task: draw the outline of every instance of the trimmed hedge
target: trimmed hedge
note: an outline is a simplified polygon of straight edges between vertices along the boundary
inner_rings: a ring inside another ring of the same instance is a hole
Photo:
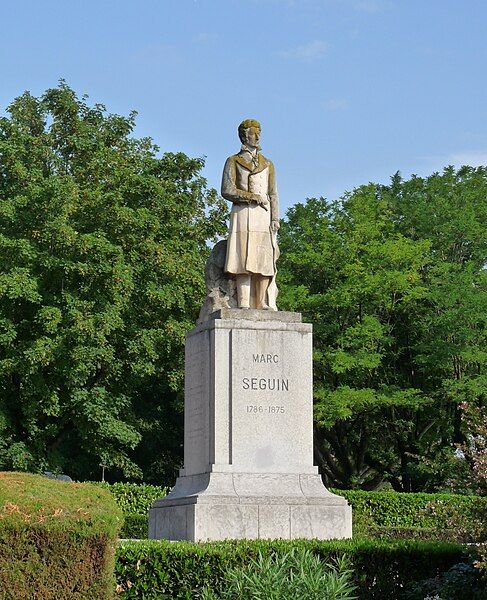
[[[462,539],[474,541],[459,534],[459,526],[464,526],[466,521],[475,522],[480,514],[484,514],[487,509],[487,497],[437,494],[331,490],[335,493],[345,497],[353,508],[354,534],[367,537],[391,539],[404,539],[409,537],[413,539],[452,540]],[[148,485],[119,483],[113,484],[98,484],[111,492],[126,516],[126,523],[122,532],[123,538],[146,538],[148,529],[147,516],[153,501],[166,495],[169,488]]]
[[[456,527],[459,516],[474,523],[478,514],[485,511],[487,507],[487,497],[469,496],[450,494],[405,493],[391,492],[377,492],[333,490],[333,492],[346,498],[351,505],[354,513],[362,519],[365,524],[370,526],[412,528],[425,528],[446,529]]]
[[[346,555],[352,560],[359,599],[364,600],[399,598],[406,585],[435,576],[467,558],[464,549],[458,544],[406,541],[391,542],[366,540],[322,541],[233,541],[198,544],[186,542],[151,541],[128,541],[120,543],[117,553],[116,572],[118,594],[121,599],[143,598],[147,600],[180,599],[198,599],[203,588],[207,586],[216,591],[221,588],[225,571],[228,567],[239,567],[258,555],[259,550],[263,555],[286,553],[293,547],[305,548],[320,556],[324,562],[341,555]]]
[[[487,497],[469,496],[450,494],[405,493],[393,492],[369,492],[357,490],[340,490],[334,489],[330,491],[346,498],[355,513],[364,517],[370,526],[401,527],[443,528],[449,526],[449,520],[460,512],[467,517],[475,518],[482,506],[484,511],[487,504]],[[104,483],[95,484],[103,487],[113,494],[117,503],[124,513],[146,515],[154,500],[164,497],[169,492],[168,488],[145,484],[119,483],[112,484]],[[441,510],[436,509],[441,506]]]
[[[387,527],[374,526],[367,527],[361,532],[363,537],[378,540],[418,540],[452,542],[456,542],[463,543],[472,541],[472,537],[464,534],[455,529],[441,529],[413,527]]]
[[[147,484],[125,483],[113,483],[113,484],[97,482],[93,482],[95,485],[107,490],[113,495],[117,504],[125,514],[132,514],[147,515],[154,501],[167,495],[169,488],[160,486],[155,486]]]
[[[115,545],[122,520],[121,512],[108,492],[90,484],[68,483],[33,474],[0,472],[0,599],[5,600],[58,600],[62,598],[79,599],[96,598],[101,600],[113,598]]]
[[[124,523],[120,534],[121,538],[128,539],[144,539],[148,537],[148,515],[132,514],[124,514]]]

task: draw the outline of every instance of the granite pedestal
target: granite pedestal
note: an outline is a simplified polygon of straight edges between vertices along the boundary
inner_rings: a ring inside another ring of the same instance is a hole
[[[313,461],[312,368],[312,326],[301,322],[301,315],[297,313],[234,309],[222,309],[189,333],[186,340],[184,466],[174,488],[167,497],[156,501],[149,513],[149,537],[154,539],[187,540],[200,541],[244,538],[248,539],[351,538],[351,509],[344,498],[330,493],[323,485]]]

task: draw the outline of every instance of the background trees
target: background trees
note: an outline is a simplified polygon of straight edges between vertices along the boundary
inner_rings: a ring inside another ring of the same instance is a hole
[[[486,400],[487,238],[487,169],[465,167],[456,172],[452,167],[425,179],[415,177],[405,182],[397,174],[388,186],[368,185],[357,189],[336,203],[313,199],[292,208],[281,230],[281,306],[303,312],[315,328],[315,380],[316,456],[328,482],[342,486],[373,488],[387,480],[396,490],[413,491],[441,488],[453,471],[469,466],[454,457],[452,444],[464,442],[467,436],[460,406],[465,401],[481,407]]]
[[[102,463],[112,479],[143,477],[148,483],[171,484],[182,457],[183,342],[186,331],[192,328],[204,295],[203,273],[209,242],[226,231],[226,206],[200,175],[203,162],[178,153],[160,156],[151,139],[133,139],[135,113],[127,118],[108,114],[102,105],[90,106],[63,83],[37,99],[26,93],[11,104],[8,117],[0,119],[0,469],[61,470],[79,479],[98,478]],[[487,279],[487,168],[448,168],[427,178],[394,176],[389,186],[363,185],[336,202],[316,198],[290,208],[280,230],[281,259],[279,263],[280,309],[299,310],[314,326],[315,449],[317,462],[329,486],[375,488],[386,483],[401,491],[451,489],[470,492],[485,488],[485,447]]]
[[[91,107],[63,83],[37,99],[26,92],[9,106],[9,117],[0,119],[0,467],[15,469],[59,469],[79,479],[98,476],[100,463],[107,465],[112,476],[144,476],[148,481],[160,478],[177,467],[181,451],[181,391],[184,333],[193,324],[203,293],[203,272],[208,242],[224,230],[226,211],[214,190],[208,190],[200,172],[203,162],[180,154],[166,154],[159,158],[152,140],[131,138],[136,114],[125,117],[107,114],[102,104]]]

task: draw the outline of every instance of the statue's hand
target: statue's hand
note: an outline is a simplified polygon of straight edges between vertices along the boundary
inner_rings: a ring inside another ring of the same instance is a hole
[[[272,220],[271,225],[271,229],[273,232],[277,232],[279,229],[280,228],[280,224],[278,220]]]
[[[261,206],[266,210],[268,210],[269,202],[266,196],[258,194],[257,196],[256,194],[257,199],[257,203]]]

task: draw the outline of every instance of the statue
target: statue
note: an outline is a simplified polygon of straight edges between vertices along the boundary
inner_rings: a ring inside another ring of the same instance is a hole
[[[228,158],[224,167],[221,192],[223,197],[233,203],[230,219],[229,237],[227,244],[224,272],[235,278],[238,307],[244,309],[252,308],[268,310],[276,310],[277,287],[275,282],[276,264],[279,253],[276,236],[279,225],[279,210],[274,167],[273,163],[261,154],[259,144],[261,129],[259,121],[249,119],[242,122],[237,129],[242,144],[240,152]]]

